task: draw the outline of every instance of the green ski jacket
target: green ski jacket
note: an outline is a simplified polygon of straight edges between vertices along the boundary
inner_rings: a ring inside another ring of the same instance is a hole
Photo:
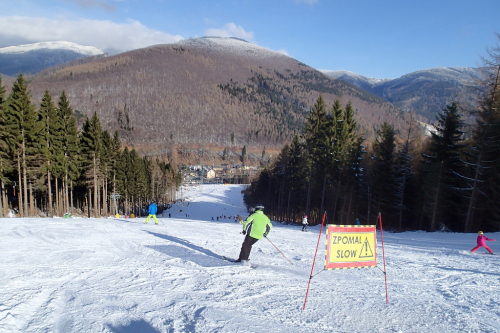
[[[263,212],[259,210],[254,213],[255,214],[250,215],[247,219],[243,224],[243,230],[253,238],[261,240],[263,236],[268,234],[272,227],[271,221]]]

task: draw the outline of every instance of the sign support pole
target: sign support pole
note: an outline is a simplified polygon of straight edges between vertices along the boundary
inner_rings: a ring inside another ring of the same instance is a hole
[[[306,293],[303,308],[303,310],[305,310],[308,294],[310,286],[311,280],[313,276],[314,267],[318,249],[319,244],[325,220],[326,215],[326,211],[325,210],[322,220],[322,222],[319,235],[315,253],[313,260],[310,276]]]
[[[385,254],[384,243],[383,234],[383,230],[381,214],[379,211],[379,214],[380,227],[381,235],[382,247],[383,257],[384,271],[383,271],[385,279],[385,283],[386,299],[386,304],[388,304],[388,295],[387,278],[386,267]]]

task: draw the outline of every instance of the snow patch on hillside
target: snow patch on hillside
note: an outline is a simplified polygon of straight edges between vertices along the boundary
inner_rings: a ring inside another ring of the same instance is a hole
[[[70,42],[64,41],[51,41],[49,42],[44,42],[14,46],[5,47],[0,49],[0,54],[20,54],[44,49],[57,50],[66,50],[71,51],[82,54],[87,56],[91,56],[103,54],[103,52],[96,48],[91,46],[85,46]]]

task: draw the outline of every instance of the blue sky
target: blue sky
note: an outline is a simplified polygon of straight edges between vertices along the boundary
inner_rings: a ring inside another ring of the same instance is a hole
[[[383,78],[395,78],[413,71],[435,67],[475,67],[480,65],[480,56],[486,54],[486,48],[496,46],[495,32],[500,32],[500,0],[494,0],[328,0],[155,0],[0,0],[0,47],[53,40],[65,40],[106,50],[125,51],[156,44],[177,42],[182,39],[211,35],[239,37],[253,43],[288,55],[317,69],[348,70],[370,77]]]

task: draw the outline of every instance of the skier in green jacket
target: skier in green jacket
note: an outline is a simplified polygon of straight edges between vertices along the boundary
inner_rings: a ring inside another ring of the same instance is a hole
[[[253,244],[254,244],[263,237],[266,237],[270,231],[272,227],[270,220],[263,212],[265,206],[258,204],[255,208],[255,213],[249,216],[243,224],[243,231],[242,233],[246,236],[242,245],[239,257],[236,261],[237,262],[249,261],[249,257]]]

